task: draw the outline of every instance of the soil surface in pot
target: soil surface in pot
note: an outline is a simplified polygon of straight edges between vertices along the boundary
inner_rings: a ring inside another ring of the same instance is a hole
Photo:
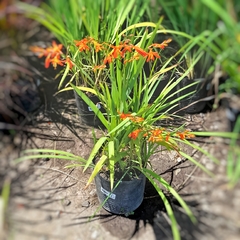
[[[116,168],[114,174],[114,181],[119,181],[121,179],[123,181],[130,181],[134,179],[135,179],[139,178],[137,177],[142,173],[136,170],[131,170],[128,172],[127,173],[122,171],[120,168]],[[102,171],[101,173],[100,171],[100,176],[104,179],[109,181],[110,179],[110,172],[108,171]]]

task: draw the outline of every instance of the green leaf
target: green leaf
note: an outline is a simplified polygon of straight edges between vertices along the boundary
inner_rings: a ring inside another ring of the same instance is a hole
[[[166,209],[168,215],[171,221],[171,226],[174,240],[179,240],[181,239],[180,234],[178,229],[178,225],[171,206],[168,200],[160,188],[154,180],[154,179],[160,182],[161,182],[161,178],[151,171],[147,169],[143,168],[144,169],[140,169],[148,179],[154,187],[161,198],[163,202]]]
[[[17,163],[15,164],[28,160],[38,159],[47,158],[64,159],[65,160],[75,161],[86,162],[86,160],[78,156],[72,157],[70,157],[65,155],[61,155],[45,154],[37,154],[35,155],[29,155],[18,158],[13,162]]]
[[[87,87],[77,87],[79,90],[94,94],[95,95],[97,95],[96,91],[94,89]],[[57,92],[57,94],[63,92],[71,90],[73,90],[75,89],[71,87],[67,87]]]
[[[217,164],[219,164],[219,160],[208,152],[209,151],[205,151],[202,147],[200,147],[195,144],[188,142],[190,141],[184,140],[184,141],[177,138],[174,140],[180,141],[178,142],[182,142],[187,145],[188,145],[202,153],[206,156],[210,158],[211,160]]]
[[[108,138],[109,137],[101,137],[95,144],[92,150],[88,159],[85,167],[83,171],[84,172],[89,166],[91,164],[93,160],[99,152],[100,148],[101,149],[105,142]]]
[[[45,152],[50,153],[57,155],[57,154],[62,155],[74,157],[78,157],[72,153],[65,151],[60,150],[48,149],[28,149],[23,151],[24,155],[26,153],[47,153]]]
[[[192,157],[185,153],[181,151],[178,152],[184,157],[189,160],[204,171],[204,172],[208,174],[209,176],[214,177],[214,174],[203,166],[203,165],[198,162]]]
[[[210,137],[220,137],[225,138],[238,139],[240,138],[240,134],[235,132],[190,132],[193,134],[197,136]]]
[[[103,166],[107,159],[107,156],[106,155],[102,155],[101,157],[95,166],[91,175],[90,178],[89,178],[85,188],[87,188],[91,182],[92,182],[95,177],[101,170]]]
[[[103,114],[97,107],[90,99],[87,95],[82,92],[84,91],[82,91],[77,87],[72,84],[70,84],[72,87],[77,93],[84,101],[93,111],[99,119],[104,126],[105,126],[107,130],[108,129],[108,125],[109,123],[106,119]]]
[[[113,189],[115,168],[115,158],[114,145],[114,141],[110,141],[108,144],[109,163],[110,179],[110,183],[111,189]]]
[[[1,191],[0,201],[2,197],[3,203],[3,209],[0,208],[0,214],[1,214],[5,212],[6,212],[9,200],[10,193],[10,189],[11,183],[10,185],[10,180],[5,180],[2,187],[2,193]],[[0,217],[2,217],[1,215]]]
[[[195,223],[196,222],[196,218],[194,216],[192,212],[188,206],[178,193],[177,193],[175,189],[171,187],[171,185],[161,177],[157,174],[151,170],[147,169],[143,169],[143,172],[146,172],[150,176],[155,179],[165,187],[177,200],[186,212],[189,217],[191,220],[191,221]]]

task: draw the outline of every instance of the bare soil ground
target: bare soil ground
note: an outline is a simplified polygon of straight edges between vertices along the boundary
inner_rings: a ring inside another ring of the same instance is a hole
[[[113,215],[102,209],[96,212],[99,205],[94,184],[88,188],[84,189],[91,170],[84,174],[81,167],[65,168],[70,162],[53,159],[41,159],[33,161],[26,161],[17,165],[12,162],[18,155],[20,151],[29,148],[47,148],[64,150],[87,157],[92,144],[92,129],[81,124],[73,97],[71,93],[64,99],[61,95],[53,98],[54,87],[49,83],[42,87],[49,90],[45,92],[45,103],[34,113],[28,116],[29,122],[23,126],[20,131],[16,129],[14,136],[2,134],[0,147],[1,157],[0,166],[1,185],[7,178],[11,183],[11,195],[8,210],[6,232],[2,239],[29,240],[37,239],[41,240],[64,239],[68,240],[83,239],[172,239],[170,222],[160,198],[149,183],[147,182],[143,204],[129,217]],[[196,225],[192,223],[177,202],[164,190],[170,200],[179,225],[182,239],[232,240],[239,239],[240,233],[240,208],[239,204],[240,192],[239,185],[232,189],[228,188],[226,176],[226,163],[228,148],[228,141],[221,138],[200,138],[197,143],[219,159],[220,163],[216,164],[198,152],[187,149],[185,150],[192,155],[209,170],[215,172],[215,178],[210,177],[190,162],[178,158],[174,153],[166,154],[158,154],[152,157],[152,165],[156,172],[167,180],[181,195],[191,208],[198,221]],[[184,116],[184,121],[191,130],[227,131],[228,127],[224,109],[218,109],[218,111]]]

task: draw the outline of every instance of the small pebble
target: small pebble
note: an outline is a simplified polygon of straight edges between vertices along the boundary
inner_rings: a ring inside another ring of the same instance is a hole
[[[96,195],[96,189],[94,189],[88,194],[93,197],[94,196]]]
[[[96,230],[94,231],[93,231],[91,235],[91,239],[96,239],[98,236],[98,231]]]
[[[62,212],[59,210],[56,212],[56,217],[59,218]]]
[[[18,145],[22,142],[22,139],[18,136],[16,136],[13,141],[15,145],[19,146]]]
[[[46,216],[46,220],[49,221],[53,220],[52,219],[52,217],[53,216],[50,215]]]
[[[50,199],[51,197],[49,193],[45,193],[44,196],[45,199]]]
[[[180,158],[179,156],[177,159],[177,162],[181,162],[182,160],[181,156]]]
[[[48,240],[48,237],[44,235],[40,237],[40,240]]]
[[[69,206],[71,203],[71,201],[67,199],[64,199],[63,204],[65,206]]]
[[[206,164],[206,168],[211,171],[213,171],[215,167],[215,165],[211,162],[210,162]]]
[[[82,208],[83,207],[87,207],[86,208],[90,206],[90,202],[87,200],[81,203]]]
[[[181,171],[181,169],[177,169],[175,172],[175,175],[178,175]]]

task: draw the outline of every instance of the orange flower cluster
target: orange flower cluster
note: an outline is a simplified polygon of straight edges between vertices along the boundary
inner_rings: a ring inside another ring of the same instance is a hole
[[[164,40],[162,43],[158,44],[160,43],[154,43],[149,46],[149,48],[156,47],[157,48],[164,49],[167,45],[168,47],[168,43],[169,43],[173,40],[171,39],[166,39],[168,40]]]
[[[170,135],[170,133],[169,132],[165,132],[165,129],[163,128],[158,128],[153,130],[152,129],[149,133],[145,133],[144,136],[147,137],[148,137],[148,141],[151,142],[156,142],[167,141],[165,142],[169,141]]]
[[[134,116],[130,113],[125,114],[123,113],[120,114],[120,119],[124,120],[124,119],[128,118],[133,122],[137,123],[145,121],[144,120],[144,118],[136,116]]]
[[[107,42],[100,43],[96,40],[90,37],[87,37],[80,40],[74,40],[75,45],[80,52],[88,52],[92,50],[96,53],[103,53],[103,60],[101,65],[92,66],[94,71],[106,68],[106,65],[111,63],[117,58],[123,59],[123,63],[125,64],[132,61],[140,59],[140,57],[146,58],[146,62],[153,61],[158,58],[160,58],[159,52],[152,50],[156,48],[160,49],[164,49],[172,40],[168,39],[160,43],[155,43],[149,46],[147,52],[141,48],[130,43],[130,39],[119,43],[119,45],[114,45],[106,43]],[[63,56],[62,50],[63,44],[57,44],[53,40],[52,46],[47,48],[43,48],[36,46],[30,47],[30,50],[35,53],[40,57],[46,56],[45,62],[45,66],[47,69],[51,63],[55,69],[58,65],[62,66],[66,64],[71,68],[73,67],[73,63],[70,59],[66,57],[66,59],[61,59],[62,54]],[[125,59],[127,52],[134,54],[127,59]]]
[[[141,132],[145,132],[143,135],[143,137],[147,138],[147,141],[152,142],[161,142],[163,141],[168,142],[170,139],[170,132],[165,131],[165,129],[163,128],[158,128],[149,131],[141,129],[137,129],[132,132],[127,136],[135,141]],[[184,140],[187,138],[193,138],[196,136],[189,131],[190,130],[186,130],[183,132],[178,132],[176,133],[176,137],[181,138],[179,139]]]
[[[186,139],[187,138],[193,138],[196,136],[189,131],[190,130],[186,130],[183,132],[177,132],[176,135],[182,140]]]
[[[108,48],[113,49],[107,54],[103,60],[103,64],[99,66],[96,66],[95,69],[100,69],[104,68],[106,64],[110,64],[111,63],[116,59],[120,57],[120,58],[124,58],[126,52],[132,52],[135,50],[136,53],[134,53],[133,57],[129,59],[124,61],[124,63],[129,62],[134,60],[138,60],[140,56],[147,58],[146,61],[154,61],[156,57],[157,58],[160,58],[160,55],[152,50],[152,47],[159,48],[163,49],[166,44],[172,40],[170,39],[160,44],[154,44],[149,47],[149,52],[144,51],[143,49],[137,46],[131,44],[129,40],[127,40],[120,44],[116,46],[111,44],[103,43],[104,44],[99,43],[95,40],[92,38],[88,37],[78,41],[75,41],[76,46],[78,47],[80,52],[85,51],[90,51],[91,47],[91,45],[93,45],[96,52],[102,51],[106,50],[105,46],[110,47]]]
[[[48,68],[52,63],[52,65],[56,70],[57,65],[64,66],[64,64],[66,64],[70,67],[68,68],[72,68],[73,64],[71,60],[67,57],[66,59],[62,60],[61,57],[62,53],[62,49],[63,45],[61,44],[56,44],[56,42],[54,40],[52,43],[52,46],[45,48],[40,47],[36,46],[31,46],[30,49],[33,52],[37,54],[39,58],[44,57],[42,56],[46,57],[45,60],[45,68]]]
[[[168,142],[170,138],[170,133],[165,131],[165,129],[163,128],[159,128],[148,131],[147,129],[137,129],[132,132],[128,135],[128,137],[134,140],[136,140],[141,132],[143,133],[143,137],[145,137],[146,138],[148,142],[161,142],[163,141]]]
[[[128,137],[134,140],[137,139],[138,136],[141,131],[142,133],[142,129],[137,129],[135,130],[128,135]]]
[[[119,58],[119,57],[123,59],[124,64],[125,64],[132,61],[137,60],[141,57],[142,57],[146,58],[146,62],[153,61],[157,58],[161,58],[157,51],[153,51],[153,48],[157,48],[164,49],[164,47],[173,40],[169,39],[167,40],[160,44],[153,44],[149,46],[149,50],[148,52],[139,47],[132,44],[128,40],[116,46],[112,45],[109,45],[112,50],[106,56],[103,61],[103,65],[101,65],[97,67],[102,68],[106,67],[106,64],[108,64],[112,63],[115,59]],[[127,51],[128,52],[134,53],[132,57],[128,59],[124,59]]]
[[[160,142],[169,142],[171,135],[172,135],[181,139],[182,140],[193,138],[196,136],[189,131],[191,130],[185,130],[182,132],[171,133],[165,130],[165,128],[160,128],[150,129],[150,130],[145,126],[146,127],[136,129],[129,134],[128,137],[134,140],[136,140],[139,136],[140,133],[144,133],[141,135],[148,140],[147,141],[155,143]],[[129,118],[132,122],[136,123],[140,123],[144,121],[144,118],[140,117],[134,116],[130,113],[124,114],[126,113],[119,113],[120,119],[125,120],[123,119]]]

